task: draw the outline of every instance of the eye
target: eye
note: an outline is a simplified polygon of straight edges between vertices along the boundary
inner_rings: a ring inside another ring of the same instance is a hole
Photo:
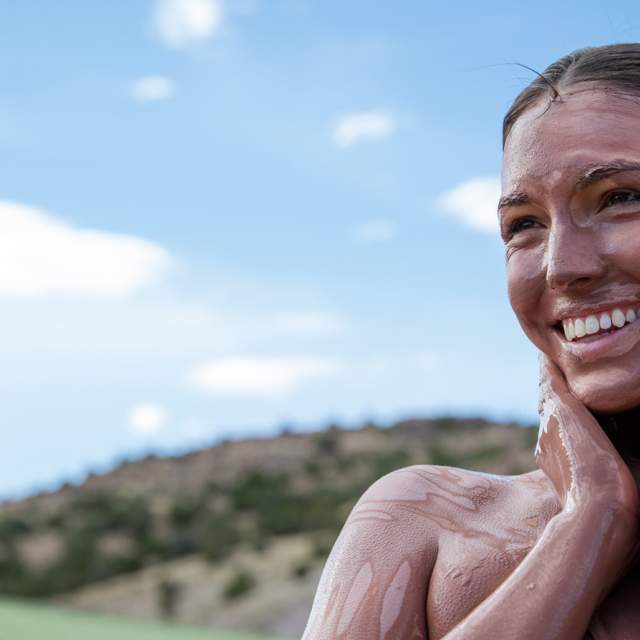
[[[601,203],[600,210],[612,206],[636,202],[640,202],[640,191],[628,190],[617,190],[609,192],[605,195]]]
[[[524,217],[515,220],[508,225],[507,229],[506,240],[510,240],[518,233],[534,227],[538,222],[532,218]]]

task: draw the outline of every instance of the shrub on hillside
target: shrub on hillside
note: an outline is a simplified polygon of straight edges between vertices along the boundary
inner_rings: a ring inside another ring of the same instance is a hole
[[[174,527],[163,540],[160,546],[160,555],[166,559],[173,559],[196,552],[198,548],[195,535],[191,526]]]
[[[445,445],[439,442],[434,442],[428,449],[427,453],[428,457],[428,461],[430,464],[444,466],[460,466],[460,456],[453,452]]]
[[[173,526],[180,527],[188,526],[194,522],[201,513],[203,509],[203,502],[200,498],[186,497],[177,500],[172,506],[169,515],[169,521]]]
[[[217,562],[229,556],[233,549],[240,542],[241,537],[237,529],[234,524],[232,514],[211,514],[200,524],[197,536],[197,548],[209,562]]]
[[[27,568],[20,558],[12,540],[9,539],[5,540],[0,540],[0,592],[11,595],[27,595],[22,593],[24,586],[24,582],[28,576]]]
[[[311,564],[309,560],[303,559],[299,559],[292,564],[291,570],[291,574],[293,578],[301,579],[305,577],[309,572],[311,568]]]
[[[259,470],[251,470],[238,478],[231,486],[229,490],[232,507],[240,511],[253,510],[260,508],[265,502],[275,500],[287,494],[290,481],[286,473],[267,474]]]
[[[340,446],[340,430],[336,425],[332,425],[326,430],[315,435],[314,440],[317,452],[323,456],[332,456],[338,453]]]
[[[118,530],[126,531],[139,536],[148,532],[151,526],[152,518],[147,501],[143,496],[124,497],[108,492],[93,492],[78,495],[72,503],[70,517],[76,526],[81,526],[96,533]]]
[[[227,600],[234,600],[247,594],[254,589],[257,583],[254,574],[245,569],[238,569],[230,577],[224,585],[223,592],[223,597]]]
[[[313,536],[312,543],[311,558],[318,560],[324,560],[329,554],[335,543],[336,537],[335,535],[331,535],[324,533],[326,534],[317,534]]]
[[[371,464],[373,479],[379,478],[393,471],[408,465],[410,462],[410,456],[408,452],[402,449],[397,449],[389,451],[384,451],[373,454]]]
[[[13,542],[19,537],[30,532],[32,528],[30,524],[26,519],[16,516],[11,516],[7,515],[0,518],[0,541],[9,542]]]
[[[182,590],[182,584],[178,581],[167,578],[161,581],[157,586],[158,602],[161,615],[166,618],[170,619],[175,617],[179,600]]]

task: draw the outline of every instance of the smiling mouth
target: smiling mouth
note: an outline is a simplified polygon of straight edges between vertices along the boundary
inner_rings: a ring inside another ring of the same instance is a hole
[[[610,310],[584,316],[565,319],[556,323],[553,328],[569,342],[589,342],[606,334],[611,334],[615,333],[629,324],[640,321],[640,307],[617,307]]]

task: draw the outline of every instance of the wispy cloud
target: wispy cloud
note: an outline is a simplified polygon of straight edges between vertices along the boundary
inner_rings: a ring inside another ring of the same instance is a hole
[[[188,375],[189,383],[197,389],[211,394],[261,396],[281,395],[292,392],[309,379],[329,377],[336,371],[337,366],[334,360],[326,357],[224,357],[208,361],[195,366]]]
[[[398,127],[393,114],[383,111],[372,110],[346,114],[337,119],[333,128],[333,140],[338,147],[345,148],[364,140],[379,140],[387,138],[393,135]]]
[[[155,75],[150,75],[138,79],[132,83],[130,90],[130,94],[133,100],[141,102],[158,101],[170,98],[175,94],[175,87],[173,81],[165,76]]]
[[[159,245],[137,237],[75,227],[45,211],[14,202],[0,200],[0,295],[33,296],[55,293],[109,295],[123,295],[161,279],[173,262],[171,255]]]
[[[129,423],[131,430],[135,433],[142,435],[152,435],[160,431],[166,425],[167,415],[165,409],[160,405],[152,403],[142,403],[133,407],[129,414]]]
[[[443,214],[456,218],[474,230],[487,233],[496,233],[498,229],[497,214],[497,206],[500,195],[500,181],[498,177],[477,177],[466,180],[440,196],[437,201],[437,206]]]
[[[220,26],[222,18],[222,7],[219,0],[156,0],[154,7],[152,19],[152,26],[158,38],[168,47],[177,49],[187,47],[193,44],[207,39],[213,35]]]
[[[397,228],[394,222],[387,220],[380,219],[378,220],[372,220],[364,222],[355,226],[352,233],[353,237],[357,242],[364,243],[374,243],[387,241],[392,239],[396,236]]]

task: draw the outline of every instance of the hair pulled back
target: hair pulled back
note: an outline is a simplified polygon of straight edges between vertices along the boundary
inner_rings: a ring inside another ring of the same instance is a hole
[[[548,96],[554,101],[562,98],[562,91],[577,84],[591,82],[627,94],[634,94],[640,97],[640,43],[626,43],[579,49],[559,59],[550,65],[517,96],[504,118],[503,125],[503,147],[514,124],[520,116],[543,96]]]

